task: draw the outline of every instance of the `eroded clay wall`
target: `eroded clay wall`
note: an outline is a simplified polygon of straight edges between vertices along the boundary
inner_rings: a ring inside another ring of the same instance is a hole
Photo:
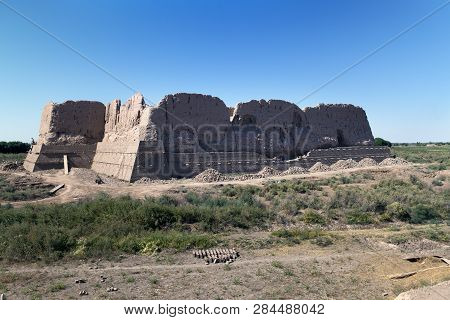
[[[347,104],[323,104],[313,108],[306,108],[305,111],[307,122],[311,129],[311,133],[307,142],[309,150],[319,148],[340,147],[360,145],[373,145],[374,140],[368,120],[365,112],[362,108]]]
[[[105,107],[102,103],[93,101],[67,101],[60,104],[50,103],[45,106],[42,115],[38,143],[48,145],[53,144],[60,145],[83,144],[89,144],[98,142],[102,140],[104,135],[104,129]]]

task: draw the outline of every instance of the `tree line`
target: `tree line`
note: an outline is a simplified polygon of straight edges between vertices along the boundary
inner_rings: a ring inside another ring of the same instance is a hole
[[[24,153],[28,152],[31,147],[32,146],[28,143],[21,142],[17,141],[14,141],[10,142],[0,141],[0,153],[10,153],[8,154],[17,153]]]

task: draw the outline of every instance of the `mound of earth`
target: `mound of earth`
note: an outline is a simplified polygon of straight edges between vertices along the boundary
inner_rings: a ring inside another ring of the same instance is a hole
[[[70,171],[70,175],[78,178],[84,182],[88,183],[97,184],[121,184],[125,183],[125,182],[109,177],[97,174],[95,171],[89,169],[83,168],[72,168]]]
[[[409,162],[401,158],[387,158],[385,159],[378,164],[381,166],[393,166],[408,165],[409,163]]]
[[[7,161],[0,163],[0,171],[19,171],[23,169],[22,163],[20,163],[16,161]]]
[[[358,167],[365,167],[376,166],[377,164],[377,163],[374,159],[370,158],[364,158],[358,162]]]
[[[271,176],[278,175],[280,174],[280,172],[271,167],[265,167],[257,173],[257,177],[258,176],[262,178],[263,178]]]
[[[195,181],[200,182],[214,182],[223,181],[225,178],[221,173],[214,169],[208,169],[199,174],[194,178]]]
[[[307,170],[302,167],[301,167],[295,166],[297,167],[291,167],[286,170],[281,174],[284,175],[290,175],[299,174],[303,174],[307,172]]]
[[[345,160],[340,160],[335,163],[332,165],[330,167],[331,170],[340,170],[354,168],[358,166],[358,163],[352,159],[347,159]]]
[[[330,167],[329,166],[322,163],[320,162],[316,162],[309,170],[309,172],[316,172],[329,171],[330,169]]]

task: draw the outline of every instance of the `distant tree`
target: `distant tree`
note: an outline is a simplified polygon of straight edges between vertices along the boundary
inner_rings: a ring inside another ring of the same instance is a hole
[[[29,143],[25,143],[17,141],[8,142],[0,141],[0,153],[7,153],[11,154],[12,153],[24,153],[28,152],[31,146]]]
[[[392,143],[388,141],[381,138],[375,138],[374,143],[375,146],[386,146],[391,147],[392,145]]]

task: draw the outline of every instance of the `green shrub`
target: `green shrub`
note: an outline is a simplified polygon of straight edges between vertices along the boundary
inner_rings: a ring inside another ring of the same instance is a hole
[[[402,204],[398,202],[393,202],[386,207],[386,212],[390,217],[403,221],[409,221],[411,217],[408,211],[403,204]]]
[[[427,222],[431,220],[436,220],[440,218],[440,217],[436,210],[432,207],[428,205],[420,204],[417,205],[411,208],[411,222],[417,224]]]
[[[326,219],[321,215],[315,211],[311,209],[307,209],[304,213],[302,217],[302,218],[305,223],[312,224],[318,224],[322,225],[326,224]]]
[[[348,225],[349,224],[359,224],[363,225],[370,224],[374,223],[374,220],[370,214],[366,212],[363,212],[355,210],[350,212],[349,211],[346,215]]]
[[[332,238],[328,236],[320,236],[310,241],[312,242],[312,243],[322,247],[326,247],[331,245],[333,242]]]
[[[375,138],[374,143],[375,146],[386,146],[391,147],[392,145],[392,143],[388,141],[381,138],[377,138],[379,137]]]
[[[91,200],[60,205],[38,205],[16,208],[0,206],[0,257],[15,260],[31,261],[41,259],[59,259],[65,256],[90,257],[113,255],[118,252],[149,254],[156,248],[162,249],[167,248],[182,250],[190,248],[205,248],[216,244],[217,240],[211,233],[232,228],[264,228],[273,220],[274,214],[262,206],[251,193],[245,193],[235,198],[227,198],[204,196],[193,194],[187,196],[190,202],[180,205],[176,200],[169,197],[153,198],[138,200],[127,197],[111,198],[103,194]]]

